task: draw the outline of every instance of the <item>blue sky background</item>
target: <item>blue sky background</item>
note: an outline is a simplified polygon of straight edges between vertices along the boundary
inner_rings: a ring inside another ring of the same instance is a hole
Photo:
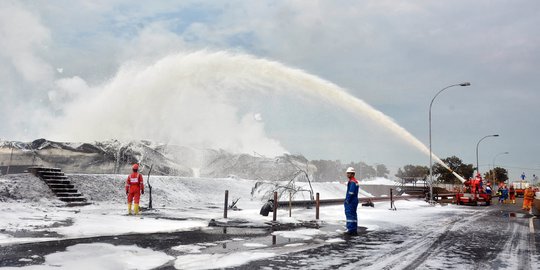
[[[299,69],[336,84],[389,116],[424,143],[428,145],[428,110],[430,101],[439,90],[449,85],[470,80],[471,87],[453,87],[437,97],[433,107],[433,150],[439,157],[458,156],[468,163],[476,163],[475,148],[479,139],[488,134],[501,134],[499,138],[488,138],[480,144],[480,171],[488,170],[496,156],[496,164],[507,168],[515,180],[524,171],[529,177],[540,172],[539,135],[540,29],[540,3],[536,1],[217,1],[161,1],[135,2],[127,1],[1,1],[0,6],[0,138],[11,140],[31,140],[42,137],[55,137],[43,123],[73,111],[73,102],[83,96],[90,100],[115,80],[120,69],[134,63],[144,66],[177,53],[189,53],[204,50],[212,52],[224,51],[266,59]],[[235,108],[237,124],[242,123],[242,115],[254,112],[262,114],[262,123],[253,123],[265,129],[260,136],[277,141],[290,153],[300,153],[311,159],[363,160],[369,163],[384,163],[394,171],[406,164],[428,164],[429,158],[376,124],[317,99],[309,101],[294,96],[246,94],[227,105]],[[213,125],[206,126],[203,121],[198,127],[200,133],[216,132]],[[497,155],[508,150],[509,155]]]

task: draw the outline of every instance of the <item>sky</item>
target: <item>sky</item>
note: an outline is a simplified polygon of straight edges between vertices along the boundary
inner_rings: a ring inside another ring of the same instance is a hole
[[[375,110],[381,112],[424,145],[429,145],[429,104],[440,89],[469,81],[471,86],[448,88],[435,98],[432,109],[432,150],[439,157],[459,156],[465,163],[476,164],[476,144],[482,173],[494,165],[506,168],[514,180],[524,171],[528,179],[540,172],[538,130],[539,71],[536,66],[540,59],[539,2],[533,1],[356,1],[157,1],[134,3],[130,1],[8,1],[0,2],[0,139],[26,141],[44,137],[51,140],[82,141],[113,139],[150,139],[158,142],[216,148],[269,156],[286,153],[301,154],[310,159],[324,159],[384,164],[393,172],[407,164],[429,165],[429,157],[402,134],[372,115]],[[366,104],[362,109],[354,110],[347,99]],[[501,136],[487,138],[478,143],[484,137],[493,133]]]

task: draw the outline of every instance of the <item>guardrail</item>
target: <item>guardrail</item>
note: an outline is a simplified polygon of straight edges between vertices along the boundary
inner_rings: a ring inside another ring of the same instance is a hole
[[[291,199],[287,201],[278,201],[278,192],[274,192],[273,200],[269,200],[261,209],[260,214],[266,216],[271,212],[273,212],[273,222],[276,222],[277,218],[277,210],[281,208],[284,209],[289,209],[289,217],[291,217],[291,209],[294,207],[315,207],[315,219],[319,221],[319,209],[321,205],[339,205],[344,203],[344,198],[336,199],[330,199],[320,200],[319,193],[316,193],[316,200],[298,200],[294,201]],[[359,198],[359,203],[375,202],[386,201],[390,202],[390,210],[397,210],[394,204],[394,200],[421,199],[425,196],[413,196],[409,195],[405,196],[393,196],[393,189],[390,189],[390,196],[372,197],[365,197]],[[225,189],[224,212],[223,217],[227,219],[227,213],[230,206],[228,205],[229,191]]]
[[[363,203],[371,201],[372,202],[389,201],[394,200],[413,199],[424,198],[417,196],[392,196],[394,197],[387,196],[382,197],[363,197],[359,198],[359,203]],[[301,207],[314,206],[317,202],[314,200],[298,200],[294,201],[278,201],[278,207],[289,206],[289,202],[292,207]],[[331,199],[319,200],[319,205],[338,205],[344,203],[344,197],[339,199]]]

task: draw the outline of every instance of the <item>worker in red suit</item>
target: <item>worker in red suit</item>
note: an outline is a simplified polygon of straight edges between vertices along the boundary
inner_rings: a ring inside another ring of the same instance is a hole
[[[144,186],[143,179],[142,175],[138,172],[139,166],[138,164],[134,164],[132,167],[133,172],[127,177],[125,189],[126,189],[126,194],[128,197],[128,215],[132,215],[131,205],[134,200],[134,214],[137,215],[139,214],[139,209],[140,195],[144,193]]]
[[[476,195],[473,196],[477,197],[478,196],[477,194],[481,193],[483,188],[482,178],[479,172],[476,176],[475,178],[471,180],[471,192]]]
[[[478,183],[478,179],[476,178],[472,178],[470,181],[471,193],[473,194],[477,194]]]
[[[516,191],[513,185],[514,184],[512,184],[509,189],[509,195],[510,203],[515,204],[516,202]]]

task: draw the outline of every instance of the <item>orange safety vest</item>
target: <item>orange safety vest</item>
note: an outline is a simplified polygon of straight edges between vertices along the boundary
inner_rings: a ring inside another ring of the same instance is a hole
[[[532,190],[526,189],[524,193],[524,199],[533,200],[535,196],[535,192]]]

